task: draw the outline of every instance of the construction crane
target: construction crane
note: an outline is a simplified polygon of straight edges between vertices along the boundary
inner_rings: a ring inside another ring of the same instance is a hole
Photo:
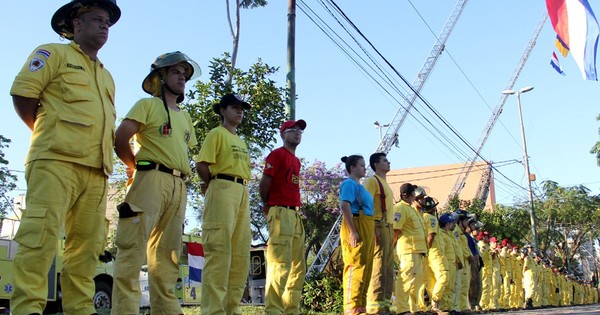
[[[414,103],[435,65],[445,48],[445,44],[457,21],[465,7],[467,0],[458,0],[453,8],[451,13],[424,63],[416,77],[409,95],[402,98],[404,102],[394,116],[386,131],[377,147],[375,152],[382,152],[387,154],[391,148],[398,140],[398,132],[405,120]],[[339,245],[342,215],[339,215],[317,255],[314,261],[307,270],[308,275],[322,272],[334,251]],[[373,171],[369,170],[366,177],[373,175]]]
[[[442,208],[446,208],[454,197],[459,195],[461,191],[464,187],[467,179],[476,161],[480,157],[480,153],[488,138],[500,115],[502,113],[503,107],[507,99],[508,95],[502,94],[488,122],[484,128],[484,131],[479,141],[478,140],[479,145],[475,155],[471,160],[466,162],[461,171],[452,189],[449,194],[446,202]],[[505,90],[509,90],[513,88],[527,61],[535,45],[548,16],[545,11],[540,21],[537,25],[532,36],[529,41],[522,55],[505,88]],[[477,198],[481,198],[478,194]]]

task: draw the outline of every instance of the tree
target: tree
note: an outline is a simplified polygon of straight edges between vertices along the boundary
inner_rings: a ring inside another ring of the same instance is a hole
[[[230,0],[225,0],[226,4],[227,14],[227,18],[232,39],[233,43],[232,49],[231,62],[232,67],[235,68],[239,46],[240,28],[241,21],[240,20],[240,8],[251,9],[259,7],[263,7],[267,5],[267,0],[236,0],[235,15],[236,15],[235,26],[232,23],[231,17]],[[227,82],[231,83],[232,79],[232,75],[230,74],[227,79]]]
[[[310,253],[316,254],[322,245],[331,228],[340,214],[339,201],[339,191],[341,183],[345,173],[340,164],[330,169],[327,168],[324,162],[316,161],[313,164],[304,166],[301,175],[301,180],[300,184],[302,200],[302,213],[303,221],[306,233],[306,251],[305,256],[308,257]]]
[[[0,135],[0,218],[4,218],[7,213],[7,209],[12,209],[13,205],[13,199],[7,195],[9,193],[16,188],[17,177],[5,166],[10,163],[5,158],[4,148],[8,148],[11,140]]]
[[[598,141],[593,147],[590,152],[591,153],[596,155],[597,161],[598,166],[600,166],[600,141]],[[596,118],[599,122],[600,120],[600,115]],[[599,135],[600,133],[600,127],[599,129]]]
[[[540,219],[545,219],[546,225],[541,234],[546,245],[545,248],[553,254],[559,256],[565,266],[569,266],[569,263],[585,241],[600,236],[600,232],[597,227],[600,225],[600,197],[591,195],[589,189],[582,185],[567,187],[560,187],[557,182],[547,181],[543,183],[544,197],[538,208],[540,215]]]
[[[188,102],[182,104],[182,108],[189,112],[195,127],[196,135],[199,145],[203,142],[208,132],[215,127],[221,124],[220,117],[213,112],[212,105],[219,102],[221,96],[227,93],[236,92],[239,96],[252,105],[252,108],[244,113],[244,120],[237,130],[239,136],[247,143],[253,167],[253,179],[250,183],[249,191],[257,191],[253,185],[258,185],[258,179],[261,174],[256,172],[262,162],[261,158],[265,151],[271,150],[277,142],[278,129],[285,119],[284,98],[284,89],[278,86],[271,78],[277,72],[279,68],[269,66],[260,59],[246,71],[234,67],[230,61],[228,53],[224,53],[222,57],[213,59],[210,64],[209,78],[207,82],[197,81],[192,90],[187,94]],[[199,190],[199,177],[193,177],[188,183],[188,202],[198,213],[198,219],[202,216],[202,205],[203,199]],[[251,194],[250,198],[255,240],[266,240],[259,227],[261,220],[262,212],[258,195]],[[198,154],[200,145],[190,151],[190,157]],[[230,75],[232,79],[229,83],[226,79]],[[190,163],[194,164],[193,158],[190,159]]]

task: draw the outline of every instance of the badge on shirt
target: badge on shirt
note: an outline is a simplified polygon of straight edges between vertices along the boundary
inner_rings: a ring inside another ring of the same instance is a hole
[[[401,218],[401,213],[396,212],[395,214],[394,212],[394,222],[398,222]]]
[[[265,163],[265,167],[266,169],[270,169],[274,167],[269,163]]]
[[[435,227],[436,223],[436,220],[432,218],[430,221],[431,221],[431,227]]]
[[[189,130],[187,130],[186,129],[184,138],[186,143],[188,143],[191,137],[191,134]]]
[[[45,62],[44,60],[40,58],[34,57],[31,61],[29,66],[29,70],[32,72],[38,71],[39,70],[45,66]]]

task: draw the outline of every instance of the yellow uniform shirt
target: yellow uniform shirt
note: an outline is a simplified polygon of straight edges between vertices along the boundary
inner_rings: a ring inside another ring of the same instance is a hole
[[[456,228],[452,231],[453,239],[453,240],[455,247],[456,256],[461,263],[462,263],[463,267],[466,267],[465,253],[464,248],[460,239],[460,234],[462,234],[462,232],[459,227],[454,227]]]
[[[482,240],[478,242],[478,246],[481,258],[482,258],[483,262],[483,270],[486,274],[491,275],[493,270],[492,259],[489,244],[487,244],[483,241]]]
[[[428,253],[435,255],[439,255],[443,256],[444,250],[443,246],[446,244],[441,240],[439,224],[438,219],[433,215],[429,213],[423,213],[423,219],[425,224],[426,230],[426,235],[435,234],[435,236],[430,248],[428,249]]]
[[[386,213],[387,217],[385,220],[388,223],[392,221],[391,217],[394,210],[393,192],[391,188],[387,183],[385,179],[382,178],[377,175],[375,175],[366,179],[363,185],[368,192],[373,196],[374,204],[374,220],[383,220],[382,214],[381,191],[380,187],[377,181],[376,177],[380,180],[383,188],[383,192],[385,196]]]
[[[145,98],[138,101],[127,114],[126,118],[140,123],[140,129],[135,136],[136,146],[140,148],[136,155],[136,161],[144,160],[159,163],[169,168],[176,169],[187,175],[191,174],[191,169],[188,156],[188,148],[197,145],[197,142],[191,118],[187,112],[170,110],[171,123],[172,129],[170,135],[163,135],[161,126],[168,122],[167,114],[161,99],[156,97],[151,98]]]
[[[399,239],[401,254],[427,253],[424,224],[422,216],[414,208],[404,201],[402,201],[394,206],[394,219],[393,226],[394,230],[399,230],[401,234]]]
[[[241,140],[239,136],[231,133],[224,126],[220,126],[213,129],[208,133],[197,158],[197,162],[205,162],[209,164],[209,168],[212,176],[219,174],[225,174],[240,177],[247,180],[250,180],[250,159],[247,147],[245,142]]]
[[[50,44],[39,46],[28,58],[27,62],[16,77],[9,94],[28,98],[39,99],[40,105],[37,111],[34,129],[31,138],[30,149],[25,163],[40,159],[47,159],[71,162],[94,168],[103,169],[107,176],[113,172],[113,148],[116,114],[114,104],[115,85],[112,77],[99,60],[93,61],[80,49],[79,45],[72,41],[68,44]]]
[[[443,241],[444,254],[449,264],[449,268],[456,268],[456,254],[454,238],[454,234],[450,231],[445,231],[444,229],[440,229],[440,235],[437,236]]]

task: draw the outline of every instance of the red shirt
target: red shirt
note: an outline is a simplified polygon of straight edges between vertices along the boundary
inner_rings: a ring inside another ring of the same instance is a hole
[[[271,152],[267,157],[263,173],[272,177],[272,179],[267,206],[301,206],[299,181],[300,179],[299,174],[301,165],[299,159],[293,154],[283,147],[281,147]]]

